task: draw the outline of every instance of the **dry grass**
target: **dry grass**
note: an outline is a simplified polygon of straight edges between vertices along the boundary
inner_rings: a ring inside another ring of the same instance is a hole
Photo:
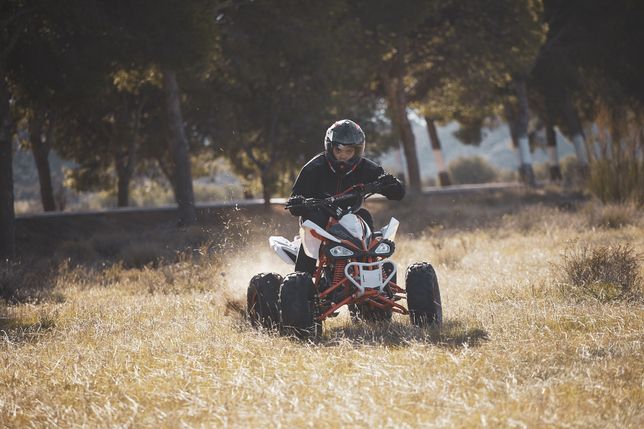
[[[439,332],[412,328],[403,316],[388,325],[352,325],[347,313],[331,320],[319,342],[304,343],[252,329],[238,312],[248,279],[256,272],[274,269],[283,273],[289,268],[269,253],[264,238],[227,253],[226,257],[187,255],[175,263],[129,270],[118,264],[104,270],[62,268],[53,288],[64,300],[0,306],[0,425],[8,427],[404,427],[642,427],[644,423],[644,345],[644,306],[641,301],[624,302],[570,301],[559,294],[557,265],[566,249],[586,246],[627,244],[638,253],[644,249],[644,230],[633,224],[618,228],[588,228],[588,215],[542,209],[541,215],[520,212],[515,216],[532,217],[532,224],[505,219],[500,227],[463,232],[429,229],[422,235],[398,237],[399,270],[418,260],[436,261],[446,318],[445,328]],[[263,236],[279,232],[264,227]]]
[[[628,244],[618,244],[612,246],[584,247],[569,250],[564,256],[560,268],[562,275],[562,292],[566,295],[577,299],[592,298],[602,302],[607,302],[615,300],[637,300],[642,294],[643,284],[639,266],[641,258]]]
[[[632,204],[590,204],[585,209],[590,226],[604,228],[620,228],[629,225],[638,224],[641,219],[641,209]]]

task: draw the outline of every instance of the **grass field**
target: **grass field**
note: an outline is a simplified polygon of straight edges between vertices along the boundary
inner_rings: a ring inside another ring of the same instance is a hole
[[[303,342],[252,329],[243,316],[243,300],[248,280],[256,272],[271,270],[286,273],[289,267],[269,253],[264,236],[281,231],[271,229],[285,220],[278,215],[248,227],[261,238],[232,241],[226,252],[192,252],[180,255],[176,261],[131,268],[120,265],[62,265],[49,281],[54,285],[25,301],[0,303],[0,427],[363,427],[644,427],[644,302],[641,297],[642,263],[634,269],[640,277],[631,297],[603,301],[567,289],[565,260],[581,254],[580,250],[627,245],[640,255],[644,252],[644,220],[640,211],[623,207],[602,208],[586,202],[568,210],[540,204],[527,204],[502,212],[494,202],[464,202],[452,209],[467,213],[473,210],[494,220],[477,225],[445,216],[445,221],[424,201],[415,201],[397,210],[404,227],[396,245],[400,271],[413,262],[427,260],[437,268],[446,320],[442,331],[412,328],[405,317],[395,315],[393,324],[353,324],[345,313],[327,323],[323,337],[316,342]],[[373,205],[378,221],[397,211],[393,207]],[[32,286],[46,279],[30,278]]]

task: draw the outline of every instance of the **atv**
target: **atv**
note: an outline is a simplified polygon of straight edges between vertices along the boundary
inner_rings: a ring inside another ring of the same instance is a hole
[[[294,265],[301,243],[306,254],[318,261],[313,275],[297,271],[283,278],[278,273],[260,273],[251,279],[247,292],[247,312],[252,326],[278,330],[283,334],[305,338],[321,334],[322,324],[327,318],[337,316],[340,307],[348,306],[352,319],[369,322],[390,321],[394,312],[410,316],[411,324],[419,326],[440,326],[442,322],[441,298],[436,274],[432,266],[425,262],[413,264],[407,269],[404,289],[397,284],[397,268],[391,257],[395,249],[395,237],[400,222],[393,217],[380,231],[372,231],[365,221],[353,212],[359,209],[363,201],[378,192],[384,185],[377,181],[369,184],[358,184],[339,194],[322,199],[306,198],[296,207],[319,208],[331,215],[325,229],[307,219],[300,225],[300,234],[291,241],[281,236],[271,236],[268,243],[278,256],[287,263]],[[406,298],[407,308],[398,302]],[[286,210],[296,206],[286,204]]]

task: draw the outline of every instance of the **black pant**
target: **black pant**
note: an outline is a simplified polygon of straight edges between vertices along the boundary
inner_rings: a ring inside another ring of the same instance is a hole
[[[310,257],[306,254],[302,245],[301,244],[297,257],[295,267],[295,272],[307,272],[311,274],[315,271],[316,263],[316,259]],[[314,214],[300,219],[302,223],[306,220],[310,220],[321,227],[326,228],[329,219],[329,215],[322,212],[318,212]],[[362,218],[367,224],[373,232],[373,219],[371,214],[365,209],[361,207],[355,214]]]

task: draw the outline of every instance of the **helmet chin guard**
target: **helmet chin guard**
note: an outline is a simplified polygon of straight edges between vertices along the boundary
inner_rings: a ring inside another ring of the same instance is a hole
[[[343,119],[334,123],[326,132],[324,144],[325,148],[325,156],[330,167],[336,174],[343,175],[350,174],[357,166],[363,155],[365,146],[365,135],[359,125],[352,121],[347,119]],[[333,146],[349,147],[353,147],[355,150],[354,156],[348,160],[342,161],[336,159],[333,153]]]

